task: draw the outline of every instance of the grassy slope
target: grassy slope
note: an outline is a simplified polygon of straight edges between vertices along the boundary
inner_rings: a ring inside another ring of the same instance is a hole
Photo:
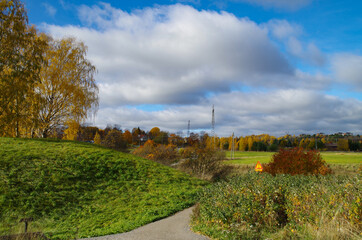
[[[329,164],[362,164],[362,153],[348,152],[321,152],[322,158]],[[262,163],[269,163],[271,156],[275,153],[271,152],[235,152],[235,159],[226,161],[226,163],[233,164],[256,164],[257,161],[260,161]],[[230,159],[230,152],[227,152],[226,156]]]
[[[30,224],[30,231],[40,231],[44,232],[53,239],[67,239],[103,235],[128,231],[192,205],[196,199],[196,194],[205,183],[175,170],[144,159],[89,144],[60,141],[28,140],[23,139],[0,138],[0,235],[20,232],[24,225],[18,223],[20,218],[27,217],[33,217],[35,221]]]

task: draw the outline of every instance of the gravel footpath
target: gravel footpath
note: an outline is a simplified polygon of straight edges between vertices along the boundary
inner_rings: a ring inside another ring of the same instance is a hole
[[[190,217],[192,213],[193,207],[191,207],[175,214],[175,215],[169,217],[146,225],[126,233],[117,234],[99,237],[89,238],[85,238],[88,240],[152,240],[209,240],[209,238],[195,233],[191,231],[189,225]]]

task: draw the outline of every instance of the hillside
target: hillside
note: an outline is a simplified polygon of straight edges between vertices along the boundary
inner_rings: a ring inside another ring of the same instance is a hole
[[[65,239],[104,235],[128,231],[192,205],[196,199],[196,194],[205,183],[168,167],[127,154],[89,144],[55,140],[39,140],[4,138],[0,138],[0,235],[16,233],[23,231],[24,223],[19,223],[20,218],[31,217],[35,220],[30,223],[29,230],[43,232],[53,239]]]

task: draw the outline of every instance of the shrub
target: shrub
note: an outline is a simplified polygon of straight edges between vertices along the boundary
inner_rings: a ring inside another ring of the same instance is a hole
[[[170,165],[178,160],[178,156],[177,152],[176,147],[175,145],[170,144],[166,146],[161,144],[157,144],[153,141],[152,140],[148,140],[143,146],[141,146],[134,151],[133,154],[151,160],[167,165]]]
[[[353,177],[330,175],[326,176],[282,175],[273,176],[269,174],[260,174],[252,172],[247,174],[231,178],[226,181],[218,182],[204,189],[199,196],[199,204],[195,210],[192,220],[193,230],[197,231],[216,239],[357,239],[362,229],[361,174]]]
[[[219,178],[225,175],[225,173],[228,168],[221,165],[221,161],[225,159],[225,152],[216,150],[217,149],[209,148],[187,147],[182,152],[182,156],[185,160],[182,162],[181,166],[184,170],[189,171],[193,174],[198,176],[203,179],[210,178]]]
[[[264,171],[273,174],[271,175],[280,174],[289,174],[294,175],[298,174],[309,175],[309,174],[314,175],[320,174],[322,175],[331,174],[332,171],[322,158],[319,152],[312,150],[305,151],[304,149],[300,148],[294,148],[290,149],[282,149],[278,152],[272,156],[271,162],[264,165]]]

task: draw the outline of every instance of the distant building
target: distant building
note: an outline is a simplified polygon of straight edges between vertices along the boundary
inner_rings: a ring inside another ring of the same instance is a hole
[[[337,143],[326,143],[325,145],[327,149],[327,151],[337,151],[338,150],[338,146]]]

